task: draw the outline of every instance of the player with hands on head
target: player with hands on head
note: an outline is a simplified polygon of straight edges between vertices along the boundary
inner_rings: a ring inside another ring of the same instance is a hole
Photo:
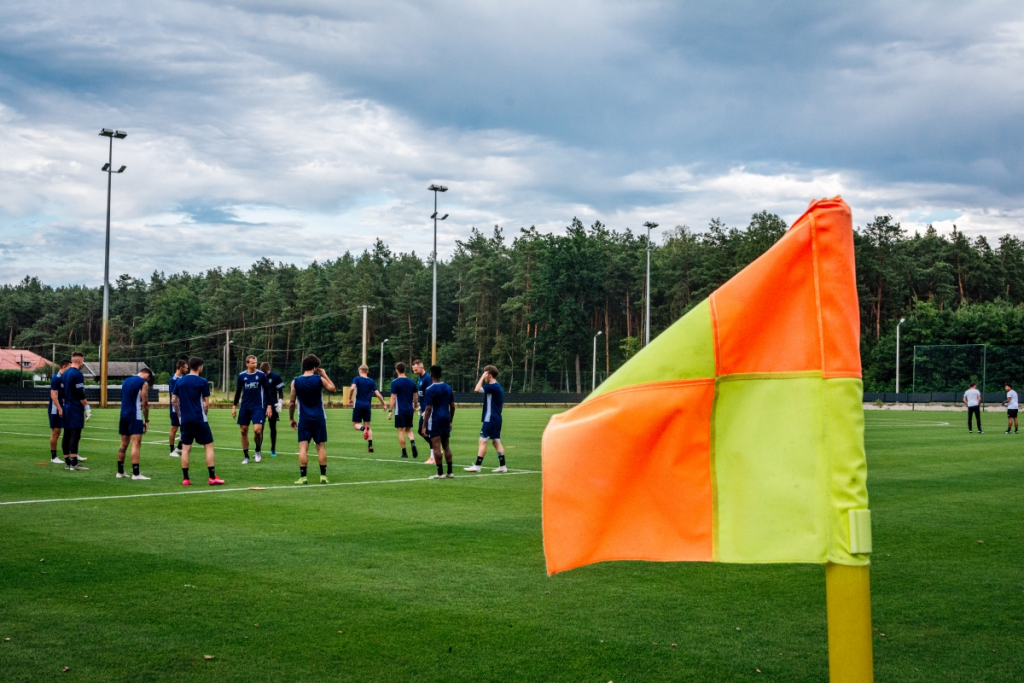
[[[50,444],[51,464],[64,464],[64,460],[57,456],[56,448],[61,435],[63,424],[63,411],[64,395],[63,374],[71,364],[71,360],[61,360],[58,371],[52,376],[50,387],[50,402],[48,411],[49,425],[51,429]]]
[[[417,397],[417,388],[415,383],[405,375],[406,367],[404,363],[400,362],[395,365],[397,376],[391,383],[388,413],[388,419],[392,419],[393,415],[400,445],[402,458],[408,458],[406,447],[406,439],[411,447],[413,458],[418,458],[418,453],[416,443],[413,434],[413,422],[416,411]]]
[[[329,484],[326,474],[327,463],[326,446],[327,436],[325,411],[322,396],[323,389],[335,394],[337,388],[320,366],[320,359],[311,353],[302,359],[303,374],[292,381],[290,390],[289,407],[290,427],[298,432],[300,477],[295,483],[299,485],[308,484],[307,475],[309,442],[313,441],[316,447],[320,472],[320,484]],[[296,407],[299,411],[298,422],[296,418]]]
[[[142,437],[148,430],[149,416],[148,390],[153,380],[152,371],[148,368],[143,368],[134,376],[127,378],[121,385],[121,406],[119,426],[119,433],[121,437],[120,447],[117,454],[117,479],[130,478],[134,480],[147,480],[151,479],[140,473],[140,460]],[[127,474],[124,470],[124,461],[130,443],[132,474]]]
[[[250,422],[253,426],[255,446],[255,461],[260,462],[263,437],[263,425],[266,418],[272,413],[271,407],[265,403],[265,395],[267,376],[257,368],[257,357],[249,354],[246,358],[246,370],[238,374],[236,385],[236,391],[232,407],[232,418],[237,417],[237,423],[240,428],[240,435],[244,458],[241,464],[250,463],[248,431]]]
[[[426,405],[424,412],[424,418],[438,474],[430,476],[431,479],[454,478],[452,471],[452,454],[449,443],[452,422],[456,407],[453,393],[449,385],[441,381],[442,377],[442,368],[435,364],[430,370],[432,382],[425,392],[424,397]],[[447,466],[447,475],[443,469],[445,462]]]
[[[487,365],[474,390],[484,394],[484,401],[482,419],[482,426],[479,439],[478,454],[475,464],[464,469],[469,472],[481,472],[484,458],[486,454],[488,441],[492,442],[499,459],[499,467],[495,468],[494,472],[507,473],[504,450],[501,441],[502,412],[503,402],[503,389],[497,380],[499,372],[495,366]]]
[[[369,367],[362,364],[358,369],[359,375],[352,380],[353,406],[352,420],[354,429],[363,432],[364,440],[368,441],[368,452],[374,452],[371,426],[370,428],[372,400],[375,395],[381,402],[382,408],[387,409],[387,404],[373,379],[368,377]]]

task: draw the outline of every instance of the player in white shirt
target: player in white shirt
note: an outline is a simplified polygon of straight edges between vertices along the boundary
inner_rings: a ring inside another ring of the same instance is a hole
[[[1013,390],[1011,385],[1008,382],[1005,386],[1007,393],[1007,397],[1003,404],[1007,406],[1008,427],[1005,433],[1010,435],[1012,426],[1014,435],[1018,433],[1018,417],[1017,419],[1019,405],[1017,392]]]
[[[969,389],[964,393],[963,400],[968,409],[968,419],[969,433],[973,433],[972,420],[976,415],[979,434],[983,433],[981,423],[981,393],[977,388],[977,383],[971,383]]]

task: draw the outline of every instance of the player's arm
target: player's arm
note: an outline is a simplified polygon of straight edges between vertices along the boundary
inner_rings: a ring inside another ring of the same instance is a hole
[[[295,419],[295,413],[297,401],[297,398],[294,380],[293,381],[290,388],[289,405],[288,403],[289,411],[289,416],[290,424],[292,429],[297,429],[297,423]]]
[[[350,405],[354,405],[354,403],[356,396],[357,388],[355,383],[353,382],[350,387],[351,391],[350,393],[351,395],[351,401]]]
[[[204,414],[208,414],[210,404],[210,400],[211,400],[209,395],[208,395],[203,398],[203,406]]]
[[[453,422],[456,409],[456,405],[454,399],[454,395],[449,405],[450,411],[450,415],[449,422]]]
[[[57,408],[58,414],[62,416],[63,414],[63,407],[58,399],[58,392],[54,389],[50,390],[51,399],[53,403]]]
[[[483,388],[487,374],[486,372],[482,374],[476,385],[474,391],[479,393],[483,392]]]
[[[181,416],[180,401],[177,393],[171,394],[171,406],[173,411],[177,414],[179,423],[180,425],[182,422]]]
[[[330,380],[323,368],[318,368],[321,377],[321,381],[324,387],[328,392],[332,393],[336,393],[337,386]]]
[[[148,390],[149,384],[147,381],[140,390],[141,394],[141,402],[144,418],[144,433],[148,432],[149,414],[149,409]]]
[[[378,397],[382,404],[382,408],[385,409],[387,408],[387,402],[384,398],[382,394],[379,390],[375,390],[375,395]]]
[[[236,417],[236,414],[242,392],[243,392],[244,384],[240,376],[238,376],[236,380],[236,392],[233,400],[232,413],[232,418]]]
[[[396,403],[397,398],[393,390],[392,391],[389,398],[388,406],[387,406],[389,414],[393,413]],[[390,419],[390,414],[388,418]]]
[[[425,427],[429,421],[432,413],[432,404],[427,404],[424,411],[423,418],[423,423]]]

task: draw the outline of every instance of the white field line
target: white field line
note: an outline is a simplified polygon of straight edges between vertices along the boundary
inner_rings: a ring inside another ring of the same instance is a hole
[[[877,421],[872,421],[870,425],[871,428],[888,427],[939,427],[950,426],[950,422],[932,422],[922,423],[905,421],[901,422]]]
[[[0,501],[0,505],[16,505],[117,499],[187,495],[249,491],[254,490],[250,487],[231,488],[211,487],[204,489],[150,493],[47,499],[8,501]],[[358,486],[365,485],[433,481],[427,477],[350,482],[339,482],[327,484],[301,485],[285,485],[261,487],[255,490],[303,489],[313,490],[336,486]],[[460,477],[459,480],[471,480],[483,477],[496,477],[520,474],[541,474],[536,471],[521,470],[515,472],[486,474]]]

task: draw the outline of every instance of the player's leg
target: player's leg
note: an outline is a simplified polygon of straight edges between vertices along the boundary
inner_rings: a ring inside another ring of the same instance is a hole
[[[183,478],[183,485],[187,486],[190,485],[189,468],[190,456],[193,440],[191,433],[187,430],[185,425],[182,425],[182,435],[181,442],[182,446],[181,459],[181,466]]]
[[[269,427],[271,442],[271,457],[276,457],[277,430],[278,416],[275,408],[269,420]]]
[[[179,429],[179,425],[176,412],[171,414],[171,424],[169,434],[169,453],[171,457],[180,456],[181,450],[181,444],[179,440],[176,450],[175,445],[175,438]]]
[[[404,428],[408,443],[411,448],[413,458],[418,458],[418,454],[417,447],[412,427],[412,417],[407,418],[409,419],[408,426]]]
[[[81,471],[89,469],[79,463],[79,453],[78,455],[82,428],[65,428],[65,432],[70,432],[69,446],[70,454],[70,466],[68,469]]]
[[[249,455],[248,423],[241,425],[240,423],[240,432],[241,444],[243,451],[243,460],[241,464],[247,464],[250,462]],[[240,410],[240,420],[242,413]]]
[[[976,409],[976,415],[978,430],[979,434],[983,433],[982,429],[981,416],[981,409],[980,404]]]
[[[69,429],[64,428],[61,445],[63,458],[66,468],[70,470],[70,447],[71,433]]]
[[[399,424],[399,417],[395,416],[396,425],[397,429],[398,439],[401,451],[401,458],[408,458],[406,446],[405,431]]]
[[[131,435],[131,453],[132,475],[132,480],[149,480],[149,478],[141,474],[140,469],[140,462],[142,439],[142,433],[136,433]]]
[[[423,463],[425,464],[435,464],[435,460],[432,441],[428,433],[428,431],[421,414],[419,418],[419,432],[426,443],[430,452],[429,459]]]
[[[62,462],[57,456],[57,446],[61,436],[62,428],[60,427],[53,427],[51,430],[50,442],[51,460],[54,464],[59,464]]]
[[[499,459],[499,467],[494,470],[496,472],[507,472],[507,470],[504,449],[499,436],[499,438],[492,438],[492,443]]]
[[[300,485],[304,485],[308,483],[307,477],[309,440],[299,441],[298,457],[300,472],[300,478],[294,483]]]
[[[130,478],[130,475],[126,474],[124,470],[124,463],[127,450],[128,451],[130,440],[130,435],[127,431],[125,421],[122,417],[120,429],[121,433],[120,438],[120,445],[117,454],[117,473],[116,478]]]
[[[316,443],[316,447],[318,458],[318,462],[320,470],[320,483],[325,484],[329,483],[326,475],[327,467],[327,462],[326,445],[324,441],[319,441]]]
[[[215,452],[211,435],[209,442],[204,445],[210,485],[222,485],[226,482],[216,476],[215,471]]]
[[[968,405],[968,421],[969,433],[973,433],[973,424],[974,408]]]
[[[253,424],[254,436],[254,443],[255,449],[254,458],[256,462],[261,462],[261,448],[263,440],[263,424],[255,423]]]
[[[1013,420],[1014,434],[1018,433],[1018,419],[1017,415],[1014,415]]]
[[[445,477],[443,466],[443,459],[441,441],[441,437],[431,435],[430,440],[432,454],[431,457],[431,461],[436,465],[437,473],[430,478],[440,479]]]
[[[453,458],[449,443],[450,435],[446,433],[442,433],[440,440],[440,443],[442,447],[447,468],[446,478],[451,478],[455,477],[452,471],[453,465],[452,458]]]
[[[489,438],[483,434],[486,428],[486,422],[485,427],[480,436],[478,443],[477,459],[474,465],[464,468],[465,471],[470,472],[482,472],[482,464],[486,455],[487,445]]]

